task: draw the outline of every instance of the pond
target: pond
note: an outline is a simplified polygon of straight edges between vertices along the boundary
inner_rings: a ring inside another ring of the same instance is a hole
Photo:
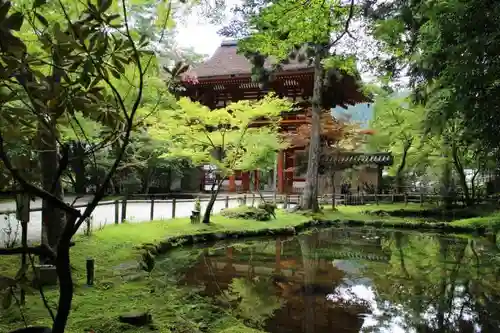
[[[249,326],[273,333],[380,332],[500,332],[500,256],[495,244],[484,239],[469,237],[456,237],[425,233],[367,229],[335,228],[315,231],[289,238],[265,239],[216,244],[211,247],[177,250],[197,254],[179,271],[181,284],[200,291],[204,295],[211,297],[221,306],[233,312]]]

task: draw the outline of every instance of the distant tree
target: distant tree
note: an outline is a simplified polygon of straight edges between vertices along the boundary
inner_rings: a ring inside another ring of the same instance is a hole
[[[392,171],[394,172],[396,182],[395,186],[398,193],[404,193],[404,181],[408,166],[410,160],[422,152],[422,146],[425,141],[424,121],[425,117],[425,111],[423,107],[412,103],[409,97],[403,98],[396,98],[386,95],[381,95],[376,100],[374,106],[374,117],[370,125],[375,132],[370,141],[370,145],[376,150],[391,151],[395,157],[395,163]]]
[[[284,100],[268,96],[258,101],[239,101],[224,108],[213,110],[184,98],[179,99],[179,108],[175,110],[166,110],[158,114],[161,119],[155,127],[150,129],[150,134],[157,140],[163,141],[169,151],[164,156],[189,158],[196,166],[211,165],[216,166],[217,181],[212,185],[211,197],[204,214],[203,223],[209,223],[212,209],[223,182],[234,170],[253,170],[263,165],[275,162],[269,158],[271,152],[276,151],[281,148],[282,142],[278,132],[278,124],[281,112],[290,110],[290,103]],[[251,127],[252,121],[262,118],[269,120],[268,125],[261,127]]]

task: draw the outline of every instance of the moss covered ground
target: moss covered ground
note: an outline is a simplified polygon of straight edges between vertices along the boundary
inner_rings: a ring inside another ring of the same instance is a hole
[[[146,243],[155,243],[174,236],[250,230],[273,229],[302,225],[313,218],[317,219],[361,221],[367,224],[378,222],[382,219],[394,225],[409,223],[418,224],[424,221],[418,217],[404,218],[387,215],[383,217],[366,213],[366,211],[382,210],[389,212],[403,209],[416,210],[430,208],[411,204],[407,206],[401,205],[339,206],[337,212],[325,207],[323,214],[318,215],[278,212],[277,219],[265,222],[252,220],[238,220],[226,218],[222,216],[214,216],[211,225],[191,224],[188,219],[181,219],[112,225],[95,232],[90,236],[76,236],[76,244],[71,253],[76,290],[67,331],[71,333],[93,332],[102,333],[132,332],[136,333],[151,332],[151,328],[138,328],[120,324],[117,319],[120,314],[135,311],[150,311],[153,317],[155,332],[203,332],[226,333],[230,332],[253,333],[258,332],[247,327],[230,313],[213,304],[211,300],[199,296],[196,290],[188,289],[178,286],[176,272],[179,265],[186,266],[191,258],[177,258],[175,252],[170,253],[150,274],[141,271],[136,267],[140,256],[139,245]],[[26,307],[22,310],[26,320],[31,325],[50,324],[50,320],[38,294],[28,295]],[[24,326],[19,308],[14,306],[7,310],[0,310],[0,333]],[[500,213],[494,213],[490,215],[450,222],[455,225],[472,227],[500,223]],[[19,265],[19,257],[0,257],[0,275],[14,275]],[[96,282],[92,287],[85,286],[85,262],[88,257],[95,258]],[[57,294],[56,290],[46,290],[50,303],[55,304]]]

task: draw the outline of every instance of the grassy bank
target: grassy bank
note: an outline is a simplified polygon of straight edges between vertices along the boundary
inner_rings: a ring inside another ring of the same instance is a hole
[[[139,254],[138,246],[144,243],[155,243],[167,238],[181,235],[192,234],[255,230],[266,228],[282,228],[288,226],[295,226],[310,220],[309,217],[279,212],[276,220],[265,222],[227,219],[221,216],[214,216],[212,225],[191,224],[188,219],[180,219],[108,226],[102,230],[96,231],[91,237],[81,236],[76,237],[77,245],[73,248],[71,253],[76,289],[67,332],[73,333],[92,332],[98,333],[139,332],[151,332],[150,328],[140,329],[118,323],[118,315],[132,311],[151,311],[158,332],[197,332],[202,328],[209,332],[223,332],[238,324],[238,332],[245,333],[245,328],[230,314],[222,311],[208,300],[197,295],[196,291],[184,289],[176,285],[175,267],[180,264],[185,265],[188,258],[171,258],[162,264],[163,268],[154,270],[148,274],[137,269]],[[26,309],[24,313],[29,325],[50,324],[50,319],[37,294],[28,296]],[[18,308],[14,306],[5,312],[0,313],[0,333],[24,326]],[[13,276],[19,264],[19,257],[0,257],[0,274]],[[85,287],[85,262],[88,257],[95,258],[96,284],[92,287]],[[57,294],[55,290],[45,292],[51,303],[55,303]]]
[[[176,267],[188,265],[190,258],[177,258],[175,252],[163,259],[150,275],[137,269],[137,264],[140,254],[139,245],[146,243],[156,244],[169,238],[190,235],[242,232],[254,232],[304,226],[311,218],[334,221],[356,221],[361,224],[381,226],[381,219],[389,226],[423,225],[431,229],[434,225],[430,223],[424,223],[425,219],[393,217],[389,215],[383,217],[367,214],[366,211],[384,210],[388,212],[403,209],[411,209],[415,210],[429,208],[411,205],[375,205],[338,207],[338,211],[324,210],[324,214],[311,216],[292,213],[278,212],[277,219],[266,222],[250,220],[236,220],[214,215],[212,225],[191,224],[188,219],[180,219],[105,226],[103,230],[95,231],[91,237],[81,236],[76,237],[77,244],[71,252],[76,288],[75,295],[67,332],[72,333],[90,332],[101,333],[136,332],[150,332],[150,328],[141,329],[120,324],[117,319],[119,315],[133,311],[151,311],[157,332],[197,332],[201,330],[209,333],[234,332],[242,333],[257,332],[244,327],[232,314],[222,310],[207,299],[200,297],[195,290],[182,288],[177,285]],[[37,293],[29,296],[24,314],[29,325],[50,324],[47,314]],[[0,333],[24,326],[19,310],[15,306],[5,312],[0,312]],[[20,258],[10,257],[0,257],[0,274],[13,275],[18,267]],[[85,262],[88,257],[95,258],[96,284],[92,287],[85,287]],[[472,230],[492,219],[484,216],[474,219],[454,221],[449,224]],[[55,303],[57,294],[55,290],[48,290],[47,295],[51,303]],[[500,220],[500,214],[496,214],[497,219]],[[239,327],[236,331],[232,327]]]

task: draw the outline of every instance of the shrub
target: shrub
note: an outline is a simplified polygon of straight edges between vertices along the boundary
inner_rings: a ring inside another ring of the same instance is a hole
[[[264,210],[270,214],[270,215],[275,216],[275,211],[277,207],[275,203],[262,202],[258,205],[258,209],[260,209]]]
[[[271,219],[271,213],[268,211],[259,207],[238,206],[237,208],[225,209],[220,214],[228,218],[239,219],[250,219],[262,221],[267,221]]]

